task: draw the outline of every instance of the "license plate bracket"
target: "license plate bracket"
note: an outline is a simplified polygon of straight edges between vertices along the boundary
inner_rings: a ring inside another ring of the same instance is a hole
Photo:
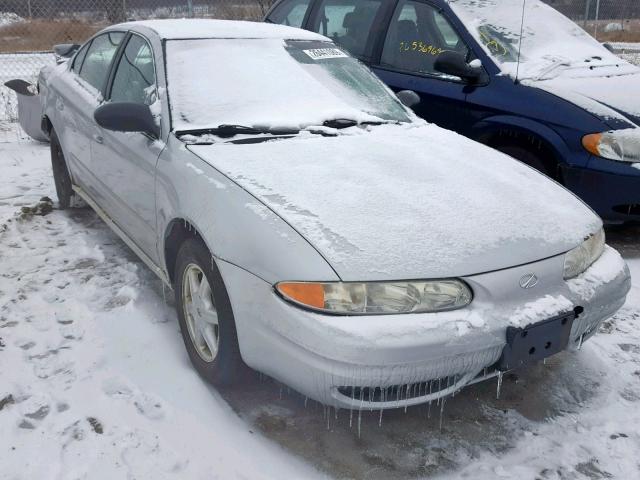
[[[524,327],[508,327],[506,334],[506,345],[496,366],[498,370],[503,371],[514,369],[530,363],[542,360],[563,350],[567,347],[573,323],[577,315],[573,311]]]

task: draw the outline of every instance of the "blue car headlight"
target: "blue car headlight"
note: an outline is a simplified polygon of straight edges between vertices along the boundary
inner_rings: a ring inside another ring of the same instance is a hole
[[[587,135],[583,138],[582,143],[585,149],[594,155],[608,159],[623,162],[635,163],[640,162],[640,129],[636,128],[619,130]]]

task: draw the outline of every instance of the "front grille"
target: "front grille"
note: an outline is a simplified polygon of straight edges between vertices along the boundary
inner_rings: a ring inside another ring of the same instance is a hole
[[[354,400],[369,403],[380,403],[404,401],[436,394],[455,386],[462,379],[462,375],[453,375],[427,381],[381,387],[342,386],[337,388],[338,392],[344,396]]]

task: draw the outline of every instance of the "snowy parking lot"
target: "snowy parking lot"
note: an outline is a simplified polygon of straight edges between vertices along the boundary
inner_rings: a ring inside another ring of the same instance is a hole
[[[640,229],[622,228],[608,231],[609,243],[621,251],[631,267],[634,284],[627,303],[580,352],[559,354],[543,364],[506,375],[499,399],[495,381],[471,386],[441,404],[388,412],[356,412],[328,410],[260,374],[250,374],[245,386],[220,392],[206,385],[191,368],[179,332],[171,294],[91,210],[57,211],[47,146],[27,140],[11,125],[0,126],[0,266],[0,479],[113,479],[120,478],[189,479],[418,478],[431,477],[487,479],[563,479],[640,478],[640,303]],[[361,415],[360,434],[356,427]]]

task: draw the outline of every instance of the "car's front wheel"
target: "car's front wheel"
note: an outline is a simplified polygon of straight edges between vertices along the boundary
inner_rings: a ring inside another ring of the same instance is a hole
[[[64,210],[72,207],[81,206],[82,203],[75,193],[72,187],[72,183],[67,164],[56,132],[53,129],[50,134],[50,145],[52,168],[56,192],[59,203],[59,208]]]
[[[197,237],[185,241],[179,249],[176,262],[174,287],[181,332],[190,359],[197,371],[207,380],[215,384],[231,384],[237,380],[243,369],[238,343],[234,319],[229,298],[220,273],[204,243]]]

